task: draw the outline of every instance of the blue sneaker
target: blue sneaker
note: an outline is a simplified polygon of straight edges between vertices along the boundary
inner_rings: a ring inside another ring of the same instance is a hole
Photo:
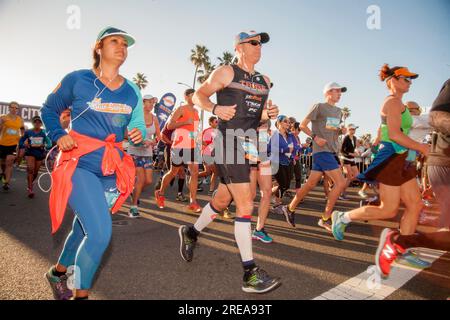
[[[343,215],[346,213],[338,211],[334,211],[332,214],[332,231],[333,235],[336,240],[341,241],[344,239],[344,233],[346,228],[348,224],[347,224],[342,221]]]
[[[272,243],[273,241],[273,240],[263,228],[263,229],[259,231],[255,229],[252,234],[252,239],[255,240],[259,240],[263,242],[264,243]]]
[[[430,268],[432,264],[430,262],[420,259],[417,254],[413,253],[409,251],[404,254],[398,257],[396,261],[397,264],[403,265],[418,269],[425,269]]]
[[[51,288],[55,300],[68,300],[73,296],[72,292],[73,291],[68,288],[67,283],[68,279],[66,275],[61,276],[59,277],[54,275],[53,270],[54,272],[54,267],[51,267],[45,275],[45,277],[47,280]]]

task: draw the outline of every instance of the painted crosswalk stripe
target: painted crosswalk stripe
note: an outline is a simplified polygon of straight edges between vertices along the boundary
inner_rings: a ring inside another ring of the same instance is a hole
[[[401,265],[393,264],[390,275],[388,279],[382,279],[377,272],[375,266],[371,266],[364,272],[348,280],[315,298],[312,300],[383,300],[407,283],[411,279],[421,272],[421,270],[416,269]],[[422,248],[416,249],[421,259],[428,261],[432,263],[441,257],[446,252]]]

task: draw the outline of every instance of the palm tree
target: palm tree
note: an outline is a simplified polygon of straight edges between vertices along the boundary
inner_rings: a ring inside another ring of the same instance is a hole
[[[197,78],[197,74],[199,70],[209,59],[208,55],[209,51],[205,46],[199,45],[197,44],[194,49],[191,50],[191,54],[190,59],[193,64],[196,66],[193,83],[193,87],[195,90],[195,86]]]
[[[148,81],[146,77],[143,73],[137,73],[135,77],[133,78],[133,82],[138,86],[140,90],[142,90],[146,88],[148,84]]]
[[[216,66],[211,63],[208,58],[208,60],[203,64],[203,68],[197,71],[200,76],[197,79],[197,81],[201,84],[205,82],[209,77],[214,70],[215,70]]]
[[[346,122],[346,119],[350,117],[351,113],[351,110],[347,107],[343,107],[342,110],[342,114],[344,122],[344,126]]]
[[[233,54],[227,51],[224,51],[222,57],[218,57],[216,58],[220,61],[219,66],[228,65],[232,64],[232,63],[234,56]]]
[[[361,141],[362,140],[365,142],[371,142],[372,140],[372,135],[369,133],[365,133],[367,134],[363,134],[361,137]]]

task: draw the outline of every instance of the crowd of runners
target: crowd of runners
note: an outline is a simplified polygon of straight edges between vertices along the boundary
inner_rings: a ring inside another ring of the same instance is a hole
[[[357,138],[358,125],[344,124],[345,116],[338,104],[348,88],[335,82],[327,83],[323,89],[323,101],[315,103],[299,122],[276,105],[268,96],[273,84],[268,76],[254,70],[261,58],[262,48],[271,39],[266,32],[241,32],[235,36],[235,63],[218,67],[197,90],[189,89],[184,92],[184,103],[172,113],[167,122],[162,127],[153,111],[159,99],[149,94],[142,96],[136,85],[118,73],[135,39],[125,31],[109,27],[99,32],[93,52],[94,63],[91,69],[75,71],[65,76],[43,105],[41,116],[32,118],[32,128],[26,131],[24,122],[17,114],[19,104],[11,101],[8,114],[0,117],[0,154],[3,191],[10,190],[14,164],[20,165],[25,157],[27,172],[27,197],[33,198],[36,178],[43,163],[52,171],[52,187],[49,203],[53,234],[59,229],[68,203],[74,213],[73,226],[59,259],[46,275],[56,299],[87,299],[95,275],[110,241],[112,230],[111,213],[116,213],[125,201],[130,201],[129,218],[139,218],[139,205],[145,189],[154,189],[154,201],[159,209],[164,210],[167,191],[177,181],[176,201],[186,202],[186,210],[199,214],[196,223],[179,227],[180,255],[187,262],[193,262],[197,241],[203,231],[219,215],[234,221],[234,233],[243,269],[243,292],[264,293],[276,289],[281,283],[281,279],[264,271],[253,257],[252,239],[268,243],[275,241],[264,227],[269,214],[283,215],[289,227],[295,228],[304,198],[320,183],[326,194],[325,206],[317,224],[338,241],[344,241],[346,229],[351,222],[390,219],[402,214],[398,230],[384,229],[375,258],[379,272],[386,277],[394,260],[422,270],[431,266],[419,257],[409,248],[421,246],[449,251],[450,204],[448,199],[450,158],[449,81],[445,83],[430,112],[421,115],[421,109],[415,102],[402,102],[417,75],[404,67],[381,66],[380,80],[386,83],[388,97],[381,103],[379,132],[373,140]],[[421,211],[431,197],[435,197],[441,210],[438,232],[428,234],[416,233]],[[337,200],[347,200],[347,188],[359,185],[360,207],[347,213],[334,210]],[[75,291],[68,290],[66,273],[69,266],[75,266]],[[211,113],[207,128],[201,131],[199,112],[196,107]],[[198,192],[207,192],[210,200],[203,208],[197,200]],[[260,194],[256,225],[251,224],[255,198]],[[308,137],[304,142],[300,138],[300,132]],[[232,202],[236,210],[230,213]]]

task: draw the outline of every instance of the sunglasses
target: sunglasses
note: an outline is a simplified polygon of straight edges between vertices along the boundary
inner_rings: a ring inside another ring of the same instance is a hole
[[[253,46],[262,46],[262,43],[259,41],[255,40],[251,40],[246,42],[241,42],[241,44],[245,44],[247,43],[252,45]]]
[[[404,76],[397,76],[397,79],[403,79],[408,83],[412,83],[412,79],[408,77]]]

